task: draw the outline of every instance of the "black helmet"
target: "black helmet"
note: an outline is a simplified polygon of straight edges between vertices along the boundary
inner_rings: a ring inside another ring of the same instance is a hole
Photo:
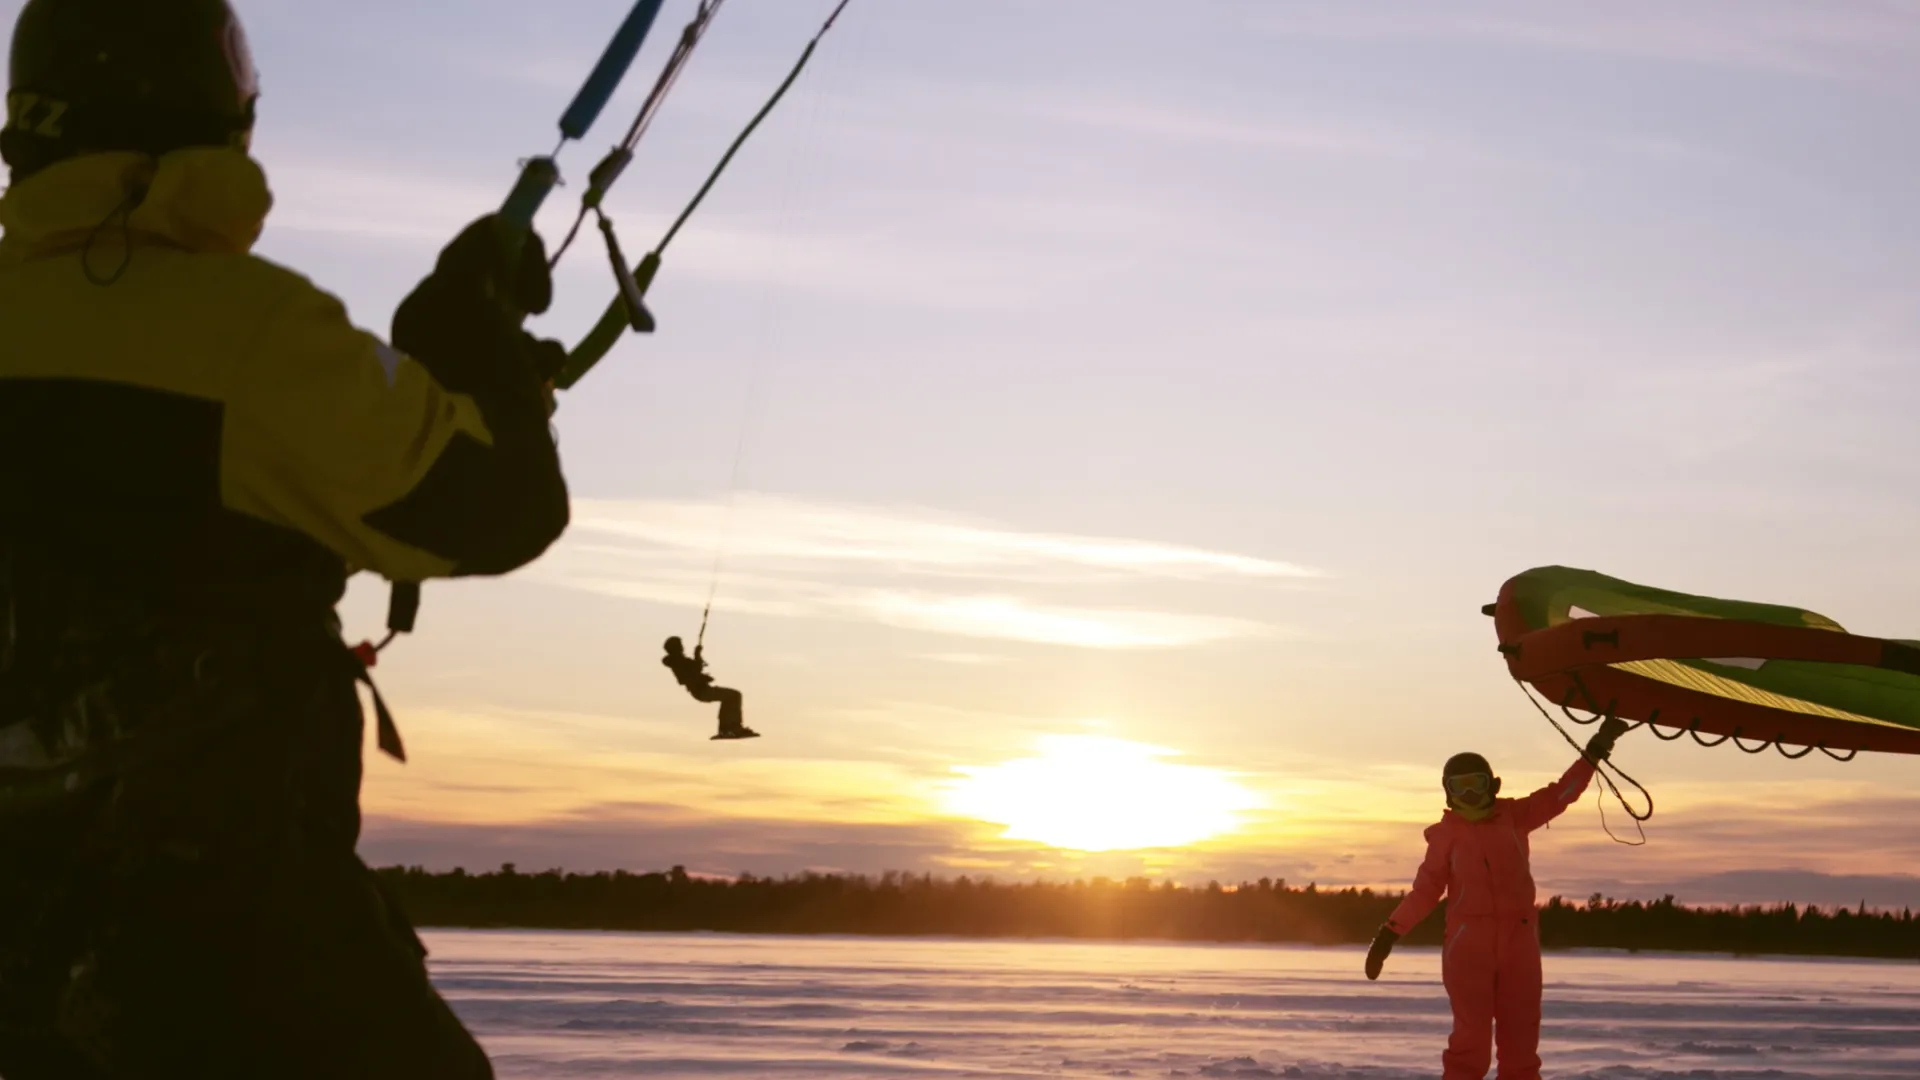
[[[191,146],[244,146],[253,124],[257,79],[242,25],[226,0],[28,0],[17,19],[11,48],[7,124],[0,136],[0,153],[19,179],[67,157],[93,152],[130,151],[156,154]]]
[[[1492,776],[1491,766],[1482,755],[1472,752],[1463,752],[1450,757],[1443,767],[1443,778],[1479,773],[1483,773]]]

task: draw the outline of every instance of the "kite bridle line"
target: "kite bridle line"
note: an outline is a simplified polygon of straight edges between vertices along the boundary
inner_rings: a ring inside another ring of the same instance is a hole
[[[1654,810],[1652,796],[1647,789],[1608,758],[1596,760],[1587,755],[1586,749],[1565,730],[1536,698],[1525,682],[1515,679],[1526,697],[1549,723],[1580,755],[1594,765],[1595,775],[1634,822],[1641,839],[1636,842],[1622,840],[1613,833],[1606,819],[1604,792],[1598,793],[1603,829],[1614,842],[1630,846],[1641,846],[1648,842],[1641,824],[1652,817]],[[1623,780],[1640,791],[1646,802],[1645,813],[1637,812],[1627,801],[1619,788],[1607,774],[1609,768]],[[1593,723],[1603,719],[1605,714],[1594,708],[1595,715],[1589,720],[1581,721],[1563,704],[1561,709],[1577,723]],[[1630,731],[1644,724],[1636,722],[1625,730]]]
[[[1657,738],[1670,742],[1690,734],[1696,743],[1709,749],[1730,741],[1746,754],[1761,754],[1770,746],[1789,760],[1800,760],[1817,749],[1832,759],[1843,763],[1852,761],[1859,753],[1858,748],[1851,749],[1844,756],[1821,743],[1803,747],[1799,752],[1786,751],[1782,738],[1764,739],[1751,748],[1741,740],[1743,729],[1738,728],[1711,741],[1702,737],[1699,730],[1700,718],[1685,726],[1673,725],[1676,729],[1672,735],[1661,735],[1658,725],[1660,710],[1654,709],[1645,721],[1632,721],[1626,732],[1645,727]],[[1647,789],[1610,760],[1595,762],[1597,775],[1638,825],[1652,816],[1652,798]],[[1591,725],[1616,715],[1613,701],[1602,707],[1575,671],[1567,674],[1572,684],[1557,705],[1568,720],[1579,725]],[[1646,796],[1648,811],[1643,815],[1635,812],[1604,772],[1608,767]],[[1539,701],[1524,680],[1515,679],[1530,702],[1565,739],[1585,756],[1584,748],[1559,724]],[[1572,711],[1575,696],[1584,697],[1589,716],[1583,718]],[[1606,828],[1604,798],[1600,802],[1603,828]],[[1621,843],[1629,843],[1614,837],[1609,827],[1607,835]]]
[[[801,73],[819,42],[849,2],[839,0],[783,82],[742,131],[655,248],[635,267],[628,267],[611,223],[601,206],[607,192],[632,160],[633,152],[724,0],[698,0],[697,8],[624,138],[593,170],[576,220],[549,260],[550,269],[570,247],[589,211],[596,215],[618,286],[615,300],[550,381],[550,388],[569,389],[612,348],[626,330],[648,333],[656,327],[643,299],[659,267],[661,253],[703,200],[742,145]],[[637,0],[560,120],[561,139],[551,154],[524,161],[519,179],[499,213],[507,228],[507,265],[514,265],[544,200],[561,181],[556,157],[568,141],[583,138],[624,79],[645,42],[665,0]],[[392,582],[386,635],[377,645],[363,646],[363,658],[368,662],[402,633],[411,633],[420,600],[420,582]],[[495,285],[496,296],[505,297],[507,290]]]
[[[1745,727],[1737,727],[1731,732],[1709,741],[1700,735],[1701,718],[1697,717],[1687,726],[1671,725],[1676,729],[1672,735],[1661,735],[1659,728],[1661,709],[1652,709],[1646,721],[1636,721],[1628,730],[1646,726],[1656,738],[1669,742],[1676,741],[1690,734],[1698,745],[1707,748],[1717,747],[1731,740],[1736,747],[1747,754],[1761,754],[1770,746],[1789,760],[1799,760],[1817,749],[1833,760],[1844,763],[1852,761],[1860,752],[1858,747],[1848,750],[1844,756],[1821,743],[1806,745],[1798,752],[1786,752],[1782,738],[1764,739],[1756,746],[1748,747],[1742,740]],[[1574,685],[1557,704],[1562,713],[1575,724],[1588,725],[1612,715],[1615,706],[1611,701],[1606,709],[1601,709],[1591,693],[1576,675],[1569,675]],[[1585,697],[1592,716],[1585,718],[1575,715],[1570,707],[1576,694]]]

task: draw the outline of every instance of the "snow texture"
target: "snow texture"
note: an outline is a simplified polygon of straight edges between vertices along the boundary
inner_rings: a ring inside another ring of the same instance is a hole
[[[1361,949],[725,935],[428,931],[435,982],[493,1055],[500,1080],[552,1080],[625,1076],[790,1078],[1093,1077],[1285,1078],[1292,1080],[1431,1080],[1450,1025],[1435,950],[1397,949],[1379,983],[1364,980]],[[1920,964],[1847,960],[1786,960],[1592,952],[1548,954],[1543,1056],[1548,1080],[1842,1080],[1920,1076]]]

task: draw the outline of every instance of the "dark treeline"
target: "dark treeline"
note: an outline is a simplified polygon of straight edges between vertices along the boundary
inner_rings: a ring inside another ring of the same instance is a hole
[[[377,872],[419,925],[440,927],[863,934],[1357,944],[1369,941],[1402,894],[1350,888],[1325,890],[1266,879],[1229,886],[1186,887],[1139,878],[1124,881],[1016,882],[889,873],[879,876],[806,874],[776,879],[744,875],[733,881],[692,877],[679,866],[665,873],[521,873],[508,863],[498,871],[475,874],[392,867]],[[1540,910],[1541,941],[1545,947],[1920,958],[1920,926],[1908,910],[1897,913],[1783,904],[1734,908],[1688,907],[1669,896],[1654,902],[1616,901],[1597,895],[1580,905],[1553,896]],[[1445,905],[1406,939],[1406,944],[1439,944]]]

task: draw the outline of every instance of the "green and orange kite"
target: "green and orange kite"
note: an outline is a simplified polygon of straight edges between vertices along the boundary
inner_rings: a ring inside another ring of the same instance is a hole
[[[1818,749],[1843,761],[1860,752],[1920,753],[1920,642],[1851,635],[1830,617],[1791,607],[1691,595],[1637,585],[1585,570],[1550,566],[1529,570],[1508,580],[1484,612],[1491,616],[1510,674],[1562,708],[1642,722],[1663,739],[1691,736],[1706,746],[1730,740],[1752,754],[1772,746],[1792,759]]]

